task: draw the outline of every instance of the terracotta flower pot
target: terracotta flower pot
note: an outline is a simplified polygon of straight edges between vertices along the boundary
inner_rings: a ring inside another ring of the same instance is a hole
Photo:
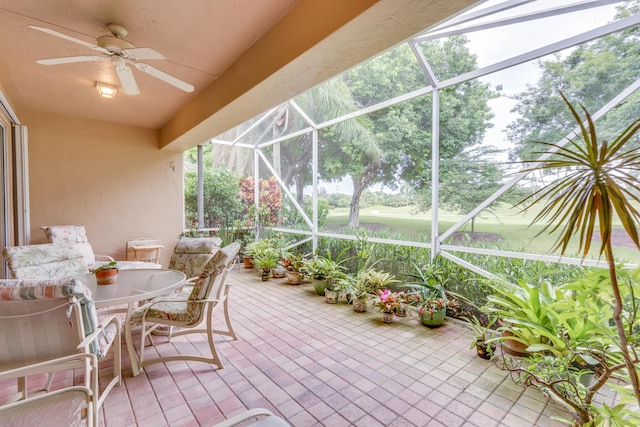
[[[254,268],[253,259],[253,257],[244,256],[243,258],[244,268],[245,268],[249,269]]]
[[[507,339],[503,341],[503,347],[504,351],[511,355],[518,357],[527,357],[531,354],[525,350],[528,346],[528,345],[515,340]],[[502,332],[502,336],[505,337],[514,335],[510,331],[504,330]]]
[[[117,280],[118,270],[116,269],[109,269],[107,270],[103,270],[95,272],[96,280],[97,285],[108,285],[115,284]]]

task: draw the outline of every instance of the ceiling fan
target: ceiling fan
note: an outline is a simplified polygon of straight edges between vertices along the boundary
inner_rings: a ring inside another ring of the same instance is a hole
[[[108,24],[107,27],[112,34],[98,37],[95,45],[50,29],[31,25],[29,27],[36,30],[73,42],[97,51],[100,55],[87,55],[36,60],[37,63],[45,65],[53,65],[82,62],[99,61],[110,58],[125,94],[137,96],[140,92],[131,69],[126,63],[132,64],[137,69],[161,80],[186,92],[193,92],[193,86],[181,80],[138,60],[161,60],[166,58],[158,52],[150,48],[137,48],[130,42],[124,39],[128,33],[125,28],[117,24]]]

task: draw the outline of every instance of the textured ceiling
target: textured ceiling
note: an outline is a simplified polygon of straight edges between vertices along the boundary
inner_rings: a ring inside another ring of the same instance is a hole
[[[20,107],[100,119],[152,128],[158,128],[168,121],[184,103],[193,98],[222,73],[247,49],[287,13],[298,0],[271,0],[265,1],[245,0],[223,1],[201,0],[138,0],[106,1],[66,0],[30,1],[0,0],[0,79],[2,86],[11,96],[11,101]],[[27,28],[31,25],[49,28],[89,43],[95,43],[97,36],[109,34],[106,23],[116,23],[125,27],[129,33],[126,38],[138,47],[150,47],[161,53],[167,60],[143,61],[196,87],[194,93],[187,93],[137,70],[132,71],[142,94],[136,96],[126,95],[121,91],[112,99],[99,98],[95,86],[96,81],[120,85],[110,60],[45,66],[35,63],[36,59],[94,54],[91,49],[57,37]]]
[[[19,116],[21,110],[35,110],[160,130],[160,146],[180,150],[193,146],[323,81],[437,23],[475,2],[466,0],[160,0],[0,0],[0,87]],[[107,23],[116,23],[129,30],[126,38],[137,47],[149,47],[161,53],[166,59],[143,61],[194,86],[193,93],[187,93],[132,67],[140,95],[127,95],[121,89],[112,100],[99,97],[94,84],[98,81],[120,86],[111,60],[53,65],[36,64],[37,59],[96,54],[88,47],[29,28],[29,25],[45,27],[94,45],[98,36],[109,34]]]

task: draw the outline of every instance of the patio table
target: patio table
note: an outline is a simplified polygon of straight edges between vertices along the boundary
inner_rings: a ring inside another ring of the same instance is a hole
[[[95,275],[90,273],[73,275],[83,281],[90,290],[97,310],[103,309],[103,313],[126,312],[127,316],[124,322],[125,337],[129,336],[126,329],[132,327],[129,317],[133,307],[137,304],[152,298],[170,293],[184,284],[186,280],[185,274],[176,270],[164,269],[130,269],[119,271],[117,282],[111,285],[97,285]],[[137,355],[133,343],[126,340],[127,347],[134,377],[140,373],[136,366]],[[127,305],[126,309],[120,306]]]

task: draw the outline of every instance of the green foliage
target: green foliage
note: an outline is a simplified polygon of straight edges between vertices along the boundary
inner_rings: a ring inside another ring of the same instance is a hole
[[[497,305],[492,309],[510,323],[506,328],[530,345],[531,356],[523,361],[503,359],[503,366],[514,374],[517,382],[525,386],[534,386],[541,389],[570,412],[576,425],[602,425],[607,422],[613,425],[636,425],[640,420],[640,416],[635,408],[635,397],[632,387],[617,385],[621,379],[624,384],[630,384],[616,327],[612,320],[614,293],[608,271],[603,269],[595,269],[581,279],[556,287],[546,284],[542,286],[521,285],[513,293],[506,290],[491,300]],[[640,329],[637,324],[640,313],[640,269],[621,271],[619,279],[623,305],[624,329],[628,331],[629,343],[633,346],[640,344]],[[599,390],[606,385],[612,386],[621,396],[619,405],[612,407],[594,400]]]
[[[472,349],[478,344],[484,344],[489,337],[489,332],[495,323],[497,319],[496,317],[489,317],[487,324],[483,324],[476,315],[471,316],[463,318],[469,328],[476,334],[474,339],[468,348]]]
[[[239,178],[229,171],[225,169],[215,169],[213,170],[205,170],[203,175],[204,193],[204,228],[209,228],[220,227],[224,224],[240,218],[243,208],[243,206],[238,197],[239,188],[238,181]],[[197,211],[197,173],[193,171],[185,171],[185,187],[184,191],[185,199],[185,218],[187,222],[186,227],[193,223],[198,224]]]
[[[599,139],[594,122],[586,109],[582,107],[586,118],[587,126],[582,125],[582,118],[565,97],[561,94],[575,120],[580,126],[581,132],[580,137],[569,141],[567,145],[540,142],[545,148],[556,150],[555,157],[537,162],[533,170],[569,170],[570,172],[526,198],[522,203],[534,204],[544,202],[545,206],[533,220],[534,224],[543,221],[547,222],[542,231],[554,232],[561,229],[561,233],[555,245],[564,254],[573,235],[579,235],[579,249],[584,257],[588,256],[596,225],[599,226],[601,242],[600,254],[604,254],[606,246],[611,244],[612,225],[615,214],[636,246],[640,249],[640,242],[636,225],[640,220],[640,214],[630,202],[640,202],[640,186],[637,175],[640,171],[640,146],[632,147],[625,146],[640,129],[640,117],[636,119],[609,143]]]
[[[640,74],[640,63],[637,59],[640,54],[640,45],[638,41],[638,28],[636,27],[606,36],[573,49],[567,56],[559,56],[541,63],[542,75],[537,83],[529,85],[528,90],[514,97],[518,102],[514,110],[521,117],[508,127],[508,138],[517,144],[517,148],[511,155],[513,159],[533,159],[537,141],[559,142],[571,128],[573,119],[561,99],[554,95],[561,89],[570,99],[580,99],[587,109],[594,111],[601,107],[637,79]],[[640,109],[640,93],[637,92],[599,121],[603,139],[611,140],[621,127],[637,118],[637,113]],[[632,10],[638,11],[638,1],[626,2],[618,11],[618,17],[629,16]],[[636,138],[634,145],[639,144]]]
[[[278,251],[272,247],[268,247],[268,248],[257,253],[254,257],[254,263],[255,267],[265,270],[269,270],[274,268],[277,266],[280,259],[280,255]]]
[[[243,213],[245,218],[253,226],[261,227],[275,225],[280,223],[280,210],[282,207],[282,193],[274,176],[266,180],[262,179],[259,180],[259,195],[258,224],[254,224],[256,216],[255,205],[255,191],[254,178],[249,176],[241,179],[239,184],[240,190],[241,202],[244,207]]]
[[[114,269],[117,270],[118,268],[117,263],[116,261],[113,261],[103,264],[92,270],[90,271],[94,274],[100,271],[110,270]]]
[[[284,226],[295,229],[308,229],[309,227],[297,210],[292,206],[285,205],[281,211],[280,221]],[[329,212],[329,202],[323,198],[318,198],[318,227],[322,227],[325,223]],[[303,210],[309,219],[313,219],[311,197],[305,195],[304,199],[304,203],[302,206]]]

